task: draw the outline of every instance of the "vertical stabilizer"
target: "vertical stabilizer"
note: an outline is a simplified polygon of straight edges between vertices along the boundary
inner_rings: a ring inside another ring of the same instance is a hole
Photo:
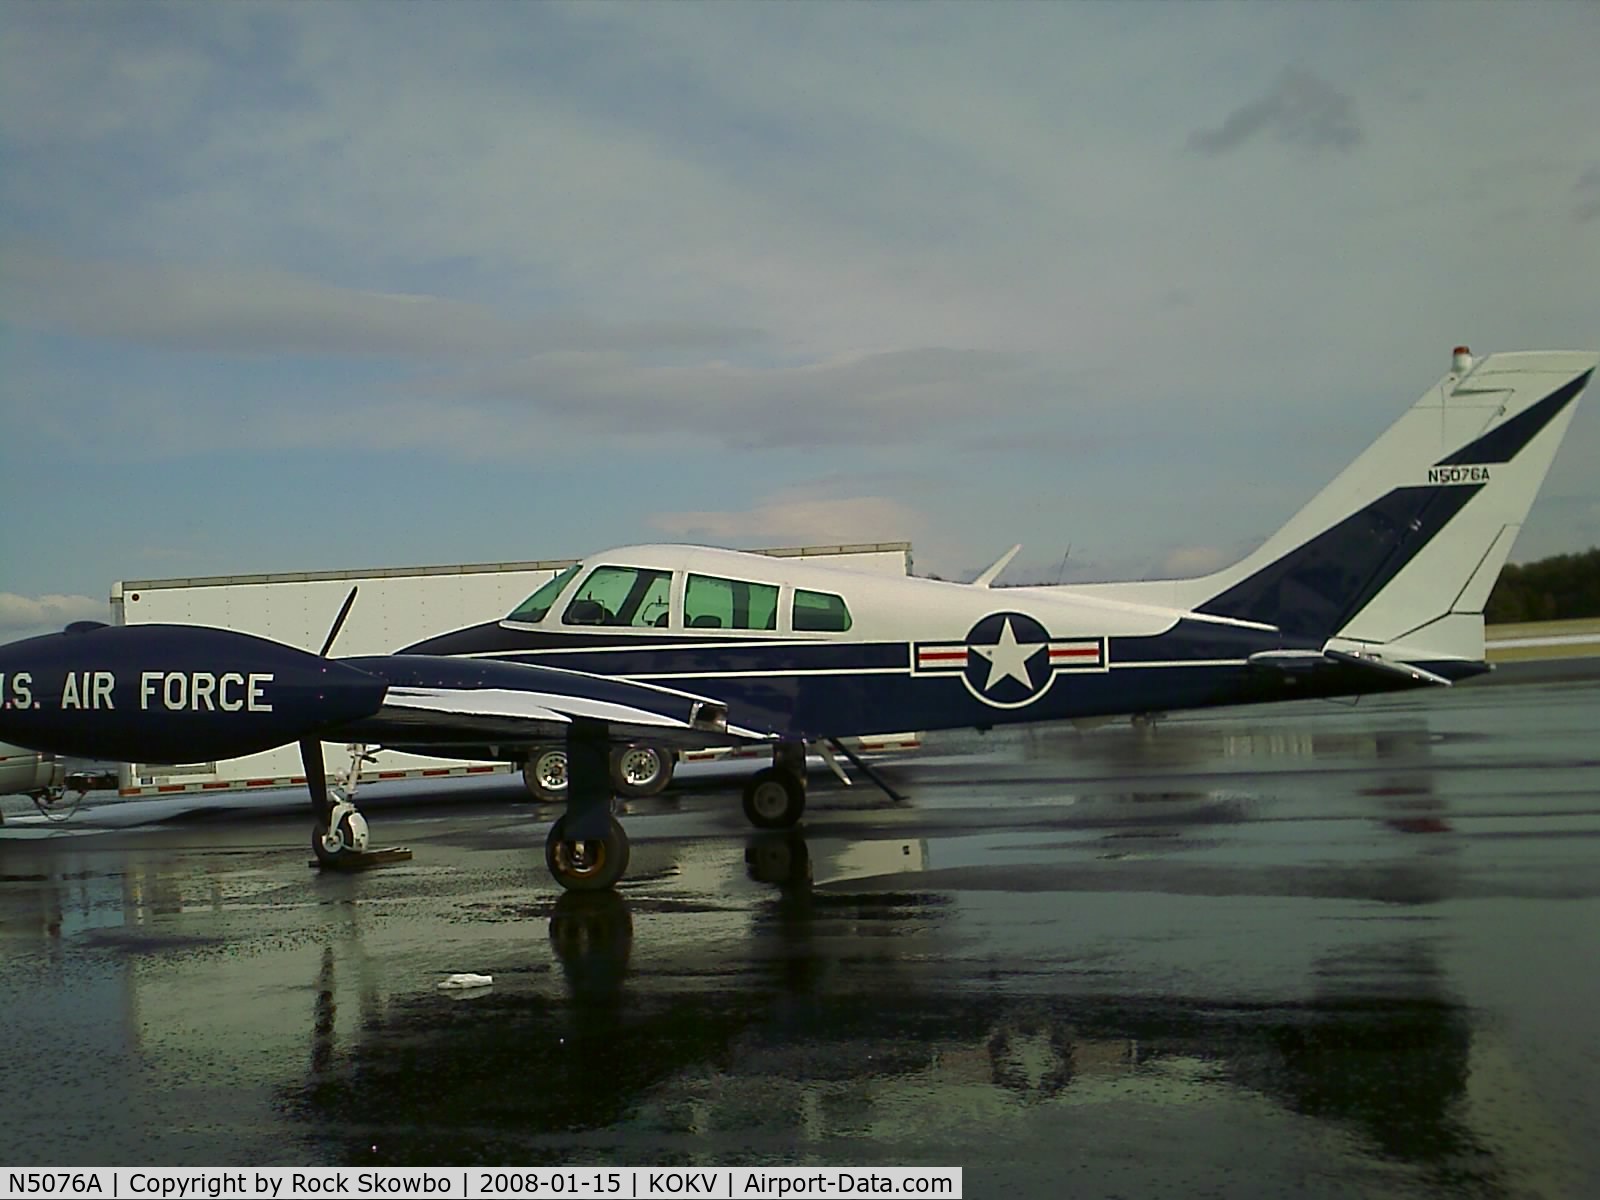
[[[1360,645],[1402,645],[1407,655],[1482,659],[1482,609],[1600,358],[1591,352],[1534,352],[1495,354],[1474,365],[1462,351],[1453,369],[1367,450],[1257,551],[1221,573],[1175,585],[1180,598],[1202,613],[1273,624],[1295,638],[1346,640]]]

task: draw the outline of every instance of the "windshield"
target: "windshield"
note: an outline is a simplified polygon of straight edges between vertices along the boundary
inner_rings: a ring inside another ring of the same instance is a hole
[[[670,571],[607,565],[598,567],[590,574],[564,612],[564,624],[613,625],[637,627],[668,625],[671,577]]]
[[[574,564],[545,583],[507,616],[506,620],[534,623],[542,620],[567,584],[576,575],[580,564]]]

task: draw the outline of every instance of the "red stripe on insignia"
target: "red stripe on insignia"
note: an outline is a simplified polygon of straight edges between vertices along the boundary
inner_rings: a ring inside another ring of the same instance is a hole
[[[919,651],[919,662],[925,663],[946,662],[965,662],[968,657],[968,650],[964,648],[959,650],[941,651],[927,650]]]
[[[1100,651],[1096,645],[1091,647],[1073,648],[1051,649],[1049,653],[1051,658],[1093,658],[1098,659]]]

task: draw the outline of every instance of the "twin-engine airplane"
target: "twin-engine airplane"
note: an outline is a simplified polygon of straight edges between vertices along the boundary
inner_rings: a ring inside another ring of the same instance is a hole
[[[1507,353],[1475,362],[1460,348],[1450,372],[1359,458],[1251,556],[1202,579],[990,589],[1006,558],[970,584],[868,575],[812,563],[688,546],[639,546],[596,554],[549,582],[502,620],[441,635],[390,656],[327,658],[341,615],[319,655],[226,629],[175,625],[85,625],[0,647],[0,739],[58,754],[148,762],[225,758],[299,742],[314,810],[313,851],[333,865],[365,852],[367,827],[349,797],[328,787],[319,742],[359,743],[440,756],[524,762],[554,741],[565,749],[568,805],[548,836],[545,859],[556,881],[573,890],[609,889],[627,869],[628,838],[612,812],[611,753],[641,741],[674,748],[770,743],[773,761],[746,784],[743,808],[756,825],[793,826],[805,808],[805,744],[897,730],[977,727],[1440,686],[1485,671],[1482,609],[1599,359],[1594,353]]]

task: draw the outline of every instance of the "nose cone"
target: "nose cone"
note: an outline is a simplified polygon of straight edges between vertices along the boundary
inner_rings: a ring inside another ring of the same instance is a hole
[[[0,740],[56,754],[138,762],[188,762],[240,756],[316,735],[378,711],[387,688],[385,682],[354,668],[269,640],[225,630],[189,626],[141,625],[47,635],[0,646]]]

